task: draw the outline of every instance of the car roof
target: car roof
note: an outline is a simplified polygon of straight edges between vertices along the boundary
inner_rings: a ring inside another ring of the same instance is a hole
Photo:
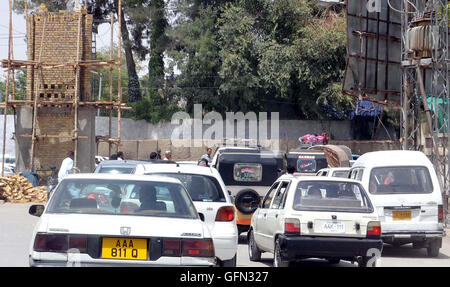
[[[195,165],[179,164],[171,164],[157,165],[151,164],[145,163],[147,164],[141,164],[144,169],[144,173],[149,172],[161,172],[178,173],[195,174],[202,175],[217,176],[218,172],[214,168],[202,166]]]
[[[106,166],[135,166],[140,163],[144,163],[144,161],[128,160],[104,160],[106,161],[102,161],[99,165]]]
[[[318,171],[318,172],[324,170],[334,171],[341,170],[349,170],[352,168],[348,167],[331,167],[327,168],[324,168]]]
[[[321,181],[340,182],[351,182],[360,184],[360,182],[356,180],[352,179],[335,177],[330,177],[314,176],[316,175],[310,176],[305,176],[301,175],[299,176],[288,174],[286,174],[281,176],[278,180],[285,180],[304,181]]]
[[[151,175],[151,176],[147,175],[121,174],[111,174],[89,173],[83,174],[71,174],[67,175],[64,179],[101,179],[108,180],[131,181],[138,181],[159,182],[176,183],[181,184],[181,182],[177,179],[169,177],[159,176],[155,175],[155,176]]]
[[[352,168],[361,167],[389,166],[416,166],[421,165],[428,166],[432,166],[430,161],[425,154],[419,151],[393,150],[389,151],[383,151],[369,152],[362,155],[354,162]]]

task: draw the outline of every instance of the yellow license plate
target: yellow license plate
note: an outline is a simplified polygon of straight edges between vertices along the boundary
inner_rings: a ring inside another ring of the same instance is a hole
[[[393,211],[393,220],[411,220],[412,216],[411,215],[411,211],[409,210],[405,210],[401,211]]]
[[[123,238],[103,238],[102,243],[102,258],[113,259],[141,260],[147,260],[147,239]]]

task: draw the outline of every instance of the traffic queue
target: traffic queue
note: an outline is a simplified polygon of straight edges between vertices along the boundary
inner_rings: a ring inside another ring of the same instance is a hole
[[[385,244],[397,246],[412,243],[413,248],[426,248],[430,257],[438,256],[445,233],[443,227],[444,216],[442,195],[436,173],[429,159],[422,152],[406,151],[382,151],[365,153],[354,160],[351,152],[342,149],[348,156],[343,167],[336,167],[336,157],[330,157],[329,146],[321,148],[297,148],[285,154],[256,147],[219,147],[210,160],[195,162],[178,162],[170,160],[133,161],[123,160],[108,160],[100,162],[93,174],[70,174],[60,181],[52,192],[48,204],[30,206],[29,214],[40,217],[30,244],[29,260],[31,266],[66,266],[71,263],[80,266],[206,266],[236,267],[238,238],[244,231],[248,240],[248,256],[251,261],[259,261],[263,252],[273,253],[273,267],[286,267],[297,261],[308,258],[321,258],[334,265],[343,260],[357,263],[361,267],[376,266]]]

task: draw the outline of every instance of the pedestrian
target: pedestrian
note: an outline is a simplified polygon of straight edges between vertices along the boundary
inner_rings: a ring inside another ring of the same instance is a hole
[[[117,154],[117,160],[124,160],[125,159],[124,154],[122,151],[119,151]]]
[[[64,177],[73,169],[73,165],[74,153],[75,152],[71,151],[67,154],[67,157],[62,161],[58,174],[58,182],[61,182]]]
[[[157,158],[155,159],[160,159],[161,161],[162,157],[161,154],[161,150],[159,147],[157,150]]]
[[[212,148],[208,147],[206,150],[206,154],[202,155],[200,160],[206,160],[208,165],[208,167],[211,162],[211,160]]]
[[[155,152],[151,152],[150,155],[150,160],[157,160],[158,154]]]
[[[118,159],[117,154],[112,154],[109,159],[112,160],[117,160]]]
[[[164,161],[165,160],[172,160],[172,155],[170,150],[167,150],[165,153]]]

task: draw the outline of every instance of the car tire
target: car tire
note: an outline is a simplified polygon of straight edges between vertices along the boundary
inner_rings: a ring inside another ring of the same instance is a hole
[[[281,249],[279,239],[277,238],[275,243],[274,254],[273,267],[289,267],[289,261],[281,259]]]
[[[248,200],[260,202],[260,197],[258,193],[252,189],[243,189],[237,193],[234,202],[234,204],[239,211],[244,214],[252,214],[257,208],[253,207],[249,207],[244,205],[245,202],[250,201]]]
[[[331,259],[327,259],[328,263],[331,264],[338,264],[340,263],[340,259],[338,258],[335,258]]]
[[[237,257],[237,255],[235,255],[232,259],[228,260],[222,260],[224,261],[220,260],[219,263],[219,267],[236,267]]]
[[[249,231],[248,242],[248,247],[249,257],[250,261],[260,261],[262,252],[259,249],[256,244],[254,236],[253,230],[251,230]]]
[[[440,240],[431,240],[428,247],[427,248],[427,253],[428,257],[437,257],[439,256],[439,252],[441,245],[440,247],[441,243]]]

